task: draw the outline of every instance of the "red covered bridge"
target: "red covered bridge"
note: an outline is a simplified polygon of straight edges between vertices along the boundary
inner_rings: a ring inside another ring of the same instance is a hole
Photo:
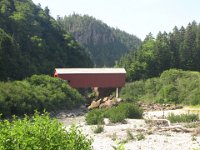
[[[100,88],[117,88],[121,87],[125,85],[125,78],[126,72],[124,68],[56,68],[55,70],[54,77],[58,77],[62,79],[67,80],[70,86],[76,88],[99,87]]]
[[[107,88],[116,88],[116,97],[118,97],[118,88],[123,87],[125,84],[125,80],[126,72],[124,68],[56,68],[55,70],[54,77],[58,77],[64,80],[67,80],[70,86],[76,88],[86,88],[90,87]]]

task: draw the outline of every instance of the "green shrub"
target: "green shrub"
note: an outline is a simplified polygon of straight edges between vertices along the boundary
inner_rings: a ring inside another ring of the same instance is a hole
[[[102,124],[103,122],[103,118],[109,118],[109,120],[113,123],[122,122],[122,123],[124,122],[126,118],[131,118],[138,119],[142,118],[143,110],[136,106],[132,103],[122,103],[117,106],[109,109],[95,109],[89,112],[86,116],[86,120],[87,124],[94,124],[92,125],[98,124]]]
[[[168,85],[163,86],[157,94],[157,96],[158,100],[156,100],[160,103],[175,103],[175,104],[179,103],[178,100],[178,91],[176,87],[172,84],[168,84]]]
[[[114,123],[119,122],[125,122],[123,121],[127,118],[138,119],[142,118],[143,110],[136,106],[132,103],[120,103],[122,104],[117,105],[119,106],[113,107],[106,112],[106,116],[110,119],[110,121]]]
[[[199,116],[196,114],[188,114],[174,115],[173,113],[171,114],[166,118],[169,120],[171,120],[169,121],[173,123],[184,122],[190,122],[199,121]]]
[[[1,113],[5,116],[10,116],[14,114],[17,115],[29,114],[33,114],[36,109],[41,112],[45,109],[48,111],[53,111],[63,109],[69,109],[80,106],[84,101],[85,99],[76,91],[78,90],[73,89],[63,80],[44,75],[33,75],[33,76],[22,81],[9,82],[5,83],[1,82],[0,85],[0,113]]]
[[[145,139],[145,135],[142,133],[140,133],[136,135],[136,139],[139,141]]]
[[[144,91],[144,82],[142,81],[137,81],[135,82],[126,84],[126,86],[125,87],[121,89],[120,94],[121,98],[122,96],[123,98],[133,102],[138,101],[141,96],[145,94]]]
[[[105,117],[106,115],[112,123],[114,123],[121,122],[121,123],[125,122],[126,116],[125,111],[120,109],[119,109],[118,105],[117,107],[113,107],[105,113]]]
[[[117,146],[112,146],[114,150],[125,150],[125,148],[124,143],[121,143],[117,144]]]
[[[96,134],[100,133],[104,131],[104,126],[102,125],[96,125],[98,126],[94,129],[94,133],[96,133]]]
[[[28,150],[26,149],[35,150],[40,150],[38,149],[47,150],[54,149],[56,150],[61,149],[86,150],[92,149],[91,146],[91,139],[89,139],[82,134],[77,128],[78,127],[72,127],[67,131],[64,129],[61,123],[54,119],[50,119],[49,115],[46,113],[42,114],[44,115],[38,115],[40,114],[36,112],[33,117],[30,118],[26,115],[24,119],[18,119],[14,116],[13,121],[9,122],[8,120],[2,120],[0,123],[0,149],[3,150]]]
[[[200,104],[200,100],[199,102],[200,96],[200,72],[186,71],[179,70],[175,69],[169,69],[171,70],[164,71],[160,76],[160,77],[144,80],[137,81],[130,83],[126,84],[126,86],[122,88],[121,92],[120,93],[121,97],[125,99],[133,102],[138,101],[146,101],[151,103],[153,102],[166,103],[170,103],[179,104],[179,103],[192,105],[196,105]]]
[[[93,109],[95,110],[90,110],[92,111],[88,112],[85,118],[87,124],[90,125],[103,124],[104,114],[105,109]]]
[[[141,119],[143,114],[143,110],[141,109],[137,106],[132,103],[122,103],[117,107],[119,108],[117,108],[119,112],[123,112],[125,114],[126,118],[139,119]]]

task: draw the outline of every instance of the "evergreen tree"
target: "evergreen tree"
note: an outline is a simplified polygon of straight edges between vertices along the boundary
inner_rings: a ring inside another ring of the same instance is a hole
[[[127,71],[128,79],[129,81],[136,80],[153,77],[157,76],[163,72],[163,71],[171,68],[175,68],[187,70],[200,71],[200,60],[199,62],[200,54],[200,26],[194,20],[191,24],[190,22],[186,28],[182,27],[181,26],[180,30],[176,27],[174,27],[173,32],[168,34],[165,32],[163,33],[159,32],[156,39],[154,39],[151,33],[147,35],[140,48],[135,52],[133,58],[133,53],[128,54],[119,61],[117,65],[120,67],[125,67]]]

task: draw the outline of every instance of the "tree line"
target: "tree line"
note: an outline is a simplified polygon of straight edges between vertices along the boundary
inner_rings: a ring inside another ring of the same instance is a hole
[[[145,39],[142,43],[140,47],[137,51],[132,51],[128,54],[125,55],[118,61],[117,66],[120,67],[125,67],[127,72],[127,80],[132,81],[141,79],[145,79],[153,77],[158,76],[165,70],[172,68],[176,68],[185,70],[189,70],[200,71],[200,60],[199,62],[200,54],[200,25],[194,21],[188,24],[186,28],[183,27],[179,28],[175,26],[172,32],[168,33],[164,32],[163,33],[159,32],[156,38],[153,37],[151,33],[147,35]]]

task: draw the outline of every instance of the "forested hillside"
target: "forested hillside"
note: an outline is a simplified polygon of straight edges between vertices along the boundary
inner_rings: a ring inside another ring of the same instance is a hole
[[[49,10],[47,7],[43,10],[38,4],[37,6],[30,0],[1,0],[0,3],[0,80],[17,79],[21,79],[25,77],[29,76],[33,74],[53,74],[54,68],[57,67],[92,67],[93,65],[89,55],[83,47],[75,41],[73,37],[66,33],[61,29],[56,21],[50,15]]]
[[[72,34],[78,42],[79,42],[87,48],[91,54],[92,58],[95,63],[97,67],[109,66],[114,66],[115,62],[116,61],[124,54],[131,50],[136,50],[139,46],[141,42],[136,36],[127,33],[118,29],[115,29],[110,27],[101,21],[87,15],[82,16],[77,14],[73,14],[73,15],[63,17],[59,17],[57,20],[64,30]]]
[[[171,33],[159,33],[155,39],[150,33],[143,42],[140,48],[135,52],[131,52],[125,56],[118,62],[117,66],[121,67],[125,67],[127,72],[127,80],[132,81],[142,79],[146,79],[152,77],[158,76],[160,74],[165,70],[172,68],[177,68],[181,69],[186,70],[200,71],[200,25],[194,21],[188,24],[187,28],[181,27],[179,30],[176,26]]]

